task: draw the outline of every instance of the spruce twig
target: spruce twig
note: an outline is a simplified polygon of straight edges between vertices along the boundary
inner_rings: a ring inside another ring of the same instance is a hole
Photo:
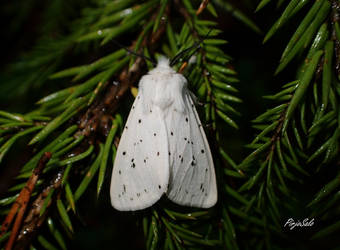
[[[62,182],[62,177],[65,170],[60,170],[54,176],[51,180],[49,185],[42,190],[37,197],[30,207],[30,210],[25,218],[24,223],[16,240],[14,248],[17,249],[24,249],[31,243],[38,231],[45,221],[47,217],[48,213],[47,208],[51,206],[53,200],[50,200],[45,208],[44,205],[49,194],[52,190],[59,190],[61,186]],[[41,214],[43,208],[46,211],[42,214]]]
[[[27,182],[25,187],[21,191],[18,197],[15,202],[12,206],[10,211],[2,224],[0,237],[4,235],[7,231],[15,216],[17,214],[16,220],[15,221],[8,241],[5,247],[6,250],[11,250],[15,241],[23,219],[27,206],[36,183],[38,181],[39,177],[47,163],[52,156],[50,152],[46,152],[40,159],[38,165],[34,170],[31,176]]]

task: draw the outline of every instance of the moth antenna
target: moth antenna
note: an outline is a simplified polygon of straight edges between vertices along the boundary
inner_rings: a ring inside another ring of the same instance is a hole
[[[206,102],[199,100],[197,96],[191,91],[189,90],[188,92],[193,101],[194,104],[196,105],[203,106],[209,103],[207,102]]]
[[[194,48],[196,49],[186,58],[190,58],[197,50],[201,48],[201,45],[200,45],[209,35],[212,30],[212,27],[203,38],[202,36],[199,41],[194,43],[195,44],[188,48],[187,48],[180,52],[171,60],[170,65],[171,66],[175,65],[177,62],[182,56],[184,54],[188,51],[189,51]]]
[[[149,61],[155,66],[157,65],[156,61],[151,58],[144,55],[145,54],[140,54],[133,51],[127,48],[118,42],[114,40],[112,40],[113,43],[120,47],[124,49],[129,53],[133,55],[137,56]]]

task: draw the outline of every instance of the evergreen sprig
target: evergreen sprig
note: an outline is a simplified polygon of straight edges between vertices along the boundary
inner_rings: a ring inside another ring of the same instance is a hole
[[[254,120],[254,127],[260,131],[253,141],[248,147],[255,150],[243,160],[239,167],[244,170],[249,177],[248,181],[238,190],[253,201],[257,208],[264,212],[262,218],[265,238],[258,240],[270,248],[272,241],[267,227],[272,226],[285,238],[281,228],[287,218],[287,213],[291,218],[295,213],[297,207],[305,207],[305,218],[315,218],[318,224],[319,231],[309,237],[313,240],[329,235],[339,229],[338,214],[335,208],[337,198],[329,198],[336,195],[338,183],[338,172],[336,168],[339,157],[339,113],[338,70],[337,63],[339,54],[337,47],[339,37],[337,35],[339,2],[335,1],[319,1],[291,0],[285,4],[281,1],[276,1],[279,7],[284,6],[282,13],[264,38],[265,42],[291,21],[294,15],[304,10],[306,14],[297,26],[282,55],[276,73],[283,71],[294,60],[298,61],[299,65],[296,71],[296,80],[284,85],[281,91],[265,98],[272,100],[277,104]],[[312,178],[323,179],[323,186],[313,197],[307,196],[302,201],[294,197],[298,194],[295,187],[309,184]],[[261,9],[271,1],[262,0],[257,9]],[[333,176],[325,180],[320,176],[327,174]],[[323,224],[329,224],[324,228],[319,228]]]

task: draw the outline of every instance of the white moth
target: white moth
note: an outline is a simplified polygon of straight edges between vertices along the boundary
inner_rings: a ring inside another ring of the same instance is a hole
[[[158,66],[141,78],[139,85],[139,91],[131,110],[118,147],[112,174],[110,195],[112,206],[121,211],[144,209],[154,204],[165,193],[169,199],[178,204],[187,206],[208,208],[213,206],[217,200],[217,190],[214,166],[209,146],[196,110],[187,87],[187,82],[183,75],[176,73],[169,65],[169,61],[163,57],[158,62]]]

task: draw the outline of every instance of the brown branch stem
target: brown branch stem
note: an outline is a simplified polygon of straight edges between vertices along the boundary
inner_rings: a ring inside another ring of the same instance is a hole
[[[197,11],[196,10],[196,15],[198,15],[203,12],[203,11],[207,6],[209,2],[209,0],[202,0],[202,1]]]
[[[40,227],[42,226],[48,214],[47,210],[50,206],[52,204],[52,200],[48,203],[45,212],[41,215],[41,211],[44,206],[45,201],[52,189],[56,190],[61,187],[62,177],[65,170],[62,169],[53,177],[49,185],[40,193],[31,206],[31,208],[26,217],[20,232],[15,243],[14,249],[25,249],[30,243]]]
[[[21,191],[18,197],[12,207],[10,211],[2,224],[0,237],[5,233],[6,233],[14,218],[17,213],[17,216],[12,229],[11,234],[7,243],[4,250],[8,250],[12,249],[14,243],[21,225],[31,194],[40,175],[42,171],[51,157],[51,153],[46,151],[40,159],[37,166],[28,180],[25,186]]]

